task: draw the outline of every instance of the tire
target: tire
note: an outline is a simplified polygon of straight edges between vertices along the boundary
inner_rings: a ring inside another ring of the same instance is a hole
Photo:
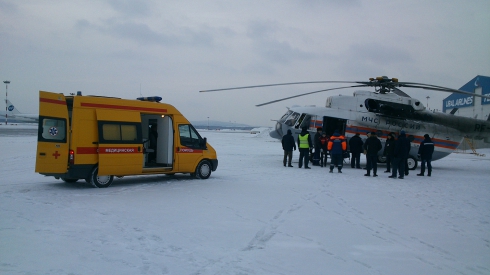
[[[78,181],[78,179],[66,178],[61,178],[61,180],[67,183],[74,183]]]
[[[378,156],[378,163],[386,163],[386,158],[387,160],[386,156]]]
[[[417,168],[418,164],[417,159],[415,157],[411,156],[409,156],[407,160],[408,164],[409,171],[410,170],[415,170]]]
[[[98,166],[96,166],[92,171],[92,172],[90,175],[89,182],[91,183],[93,187],[98,188],[106,188],[110,186],[112,184],[114,177],[113,175],[105,176],[98,176]]]
[[[196,169],[195,174],[196,178],[204,179],[208,179],[210,176],[212,171],[212,167],[210,162],[206,160],[202,160],[198,165]]]

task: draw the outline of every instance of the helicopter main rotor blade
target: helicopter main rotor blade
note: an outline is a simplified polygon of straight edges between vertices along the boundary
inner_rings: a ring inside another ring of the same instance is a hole
[[[417,88],[429,90],[439,91],[453,93],[457,93],[472,96],[476,96],[484,98],[489,98],[490,100],[490,95],[482,95],[465,91],[449,88],[441,86],[427,84],[419,83],[407,82],[403,82],[398,86],[402,87],[413,88]]]
[[[366,87],[366,85],[364,84],[362,85],[354,85],[350,86],[333,88],[320,90],[315,91],[301,94],[296,95],[288,97],[275,100],[260,104],[256,105],[256,107],[258,107],[274,103],[290,99],[308,95],[318,93],[327,91],[344,89],[348,88],[361,87]]]
[[[336,83],[360,83],[362,82],[350,81],[310,81],[306,82],[295,82],[287,83],[267,84],[262,85],[244,86],[238,87],[224,88],[218,89],[202,90],[198,92],[211,92],[218,91],[233,90],[242,89],[259,88],[264,87],[281,86],[292,85],[311,84],[315,84]]]

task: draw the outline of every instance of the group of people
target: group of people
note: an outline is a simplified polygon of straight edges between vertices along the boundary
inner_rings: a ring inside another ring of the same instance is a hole
[[[332,136],[328,137],[322,128],[317,128],[317,132],[314,137],[313,143],[306,126],[298,136],[297,143],[300,152],[299,161],[299,168],[302,168],[304,163],[305,169],[311,169],[308,165],[313,148],[315,149],[312,160],[313,165],[317,165],[323,167],[327,167],[327,156],[329,151],[331,157],[330,170],[331,174],[336,166],[338,173],[342,173],[344,154],[347,149],[347,139],[336,130]],[[402,179],[409,174],[408,163],[408,158],[411,147],[410,141],[406,136],[406,132],[402,130],[395,140],[395,133],[389,133],[384,147],[383,154],[386,158],[387,169],[384,173],[391,173],[390,178],[397,178]],[[363,176],[371,176],[371,169],[373,172],[373,177],[378,177],[377,171],[378,153],[383,147],[381,142],[375,132],[367,133],[367,138],[364,143],[358,132],[349,139],[349,147],[351,155],[351,168],[361,169],[360,162],[361,154],[366,155],[366,167],[367,173]],[[434,149],[434,144],[428,134],[424,134],[424,139],[420,144],[418,152],[418,156],[421,160],[421,172],[416,176],[424,176],[427,164],[427,176],[431,176],[432,170],[431,162]],[[284,152],[283,164],[292,167],[292,153],[296,148],[296,144],[290,129],[287,133],[282,140],[282,145]]]

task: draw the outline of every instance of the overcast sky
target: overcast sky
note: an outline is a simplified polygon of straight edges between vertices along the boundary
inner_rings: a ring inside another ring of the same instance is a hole
[[[327,96],[339,94],[338,91],[299,98],[261,107],[253,106],[274,99],[335,86],[331,85],[310,85],[208,93],[199,93],[199,90],[272,83],[320,80],[366,80],[370,77],[385,75],[407,81],[459,88],[478,74],[490,76],[490,2],[486,0],[396,0],[378,1],[356,0],[211,1],[105,0],[66,1],[50,0],[0,0],[0,78],[11,81],[8,97],[22,112],[33,113],[38,111],[38,90],[44,90],[68,94],[78,91],[89,94],[127,98],[156,95],[162,96],[164,101],[174,105],[190,120],[216,120],[264,126],[273,126],[271,119],[277,119],[292,105],[324,105]],[[441,109],[445,93],[405,89],[404,91],[426,103],[426,96],[430,96],[429,107]],[[347,90],[344,94],[352,95],[353,90]],[[4,84],[0,94],[5,92]]]

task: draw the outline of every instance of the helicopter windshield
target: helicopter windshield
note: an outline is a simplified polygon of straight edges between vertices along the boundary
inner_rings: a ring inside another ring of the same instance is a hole
[[[280,120],[279,122],[283,123],[286,125],[291,127],[295,125],[296,122],[300,115],[301,114],[292,111],[288,111]]]

